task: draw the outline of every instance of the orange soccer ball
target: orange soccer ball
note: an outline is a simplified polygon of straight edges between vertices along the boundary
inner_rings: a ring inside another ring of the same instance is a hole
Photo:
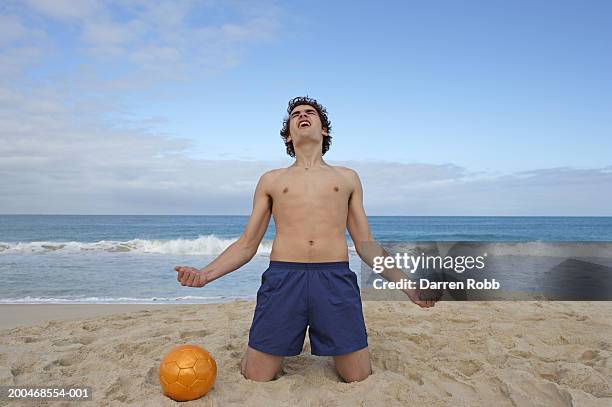
[[[160,382],[165,395],[177,401],[184,401],[193,400],[201,397],[208,393],[213,386],[216,378],[217,368],[214,358],[204,349],[196,345],[181,345],[173,349],[165,356],[160,365]]]

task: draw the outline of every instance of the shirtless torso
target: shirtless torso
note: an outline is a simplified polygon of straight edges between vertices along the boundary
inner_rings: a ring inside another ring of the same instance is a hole
[[[291,167],[271,171],[267,193],[270,198],[276,233],[271,254],[271,260],[298,262],[319,262],[348,261],[348,253],[346,232],[349,201],[355,188],[350,169],[342,167],[335,167],[326,164],[312,167]]]

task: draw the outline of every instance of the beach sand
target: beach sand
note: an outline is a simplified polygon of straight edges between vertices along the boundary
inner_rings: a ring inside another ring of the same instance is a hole
[[[214,388],[207,396],[186,405],[203,406],[490,406],[612,406],[612,302],[441,302],[431,309],[421,309],[407,301],[365,301],[364,307],[374,374],[363,382],[347,384],[340,381],[333,368],[332,358],[310,356],[308,339],[302,355],[286,359],[283,376],[273,382],[259,383],[244,379],[239,372],[239,364],[247,342],[255,302],[237,301],[225,304],[132,306],[88,305],[1,305],[0,385],[93,386],[93,401],[76,403],[80,405],[112,405],[161,406],[178,404],[162,395],[158,379],[158,365],[165,353],[176,345],[190,343],[202,346],[211,352],[218,364],[218,377]],[[30,402],[26,405],[77,405],[72,402]],[[10,405],[3,399],[0,405]]]

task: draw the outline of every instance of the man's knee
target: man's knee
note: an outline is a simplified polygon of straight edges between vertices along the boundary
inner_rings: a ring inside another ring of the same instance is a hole
[[[253,367],[246,365],[242,370],[242,375],[247,379],[260,382],[267,382],[275,379],[278,372],[266,371],[263,369],[258,369],[257,367]]]
[[[357,382],[365,380],[371,374],[371,370],[352,370],[354,371],[346,372],[339,372],[340,375],[343,380],[348,383],[355,382]]]
[[[369,352],[370,351],[366,348],[344,355],[334,357],[335,365],[337,371],[340,377],[346,382],[350,382],[363,381],[372,373]]]
[[[241,361],[241,373],[246,379],[263,382],[274,380],[277,376],[281,369],[279,362],[271,363],[258,363],[249,358],[248,351]]]

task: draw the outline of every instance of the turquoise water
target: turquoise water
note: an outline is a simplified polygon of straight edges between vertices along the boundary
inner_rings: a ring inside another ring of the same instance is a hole
[[[275,228],[272,221],[255,258],[242,268],[201,289],[179,286],[173,269],[175,265],[203,267],[239,237],[247,221],[247,216],[182,216],[0,215],[0,303],[158,303],[201,303],[254,298],[263,272],[267,266]],[[524,242],[528,245],[543,241],[612,241],[612,217],[373,217],[369,218],[373,237],[380,242],[403,241],[459,241]],[[351,249],[350,264],[353,270],[359,270],[360,260]]]

